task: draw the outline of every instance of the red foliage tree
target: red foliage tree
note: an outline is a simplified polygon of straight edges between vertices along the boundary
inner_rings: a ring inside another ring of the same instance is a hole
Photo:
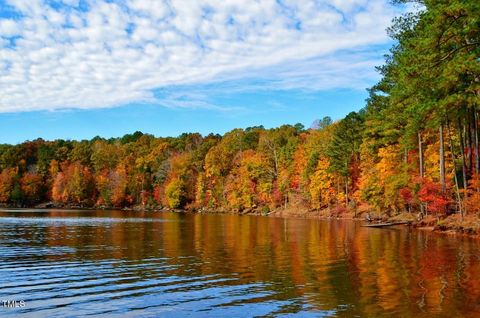
[[[449,201],[446,197],[444,193],[442,193],[442,188],[440,184],[433,182],[429,180],[425,180],[421,185],[418,195],[421,202],[426,204],[427,211],[433,213],[437,215],[440,213],[445,213],[447,205],[448,205]]]

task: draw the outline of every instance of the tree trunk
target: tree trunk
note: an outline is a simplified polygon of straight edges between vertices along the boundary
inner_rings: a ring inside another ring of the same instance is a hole
[[[423,160],[423,155],[422,142],[420,130],[417,135],[418,137],[418,142],[419,160],[419,175],[422,179],[424,175],[423,165],[424,167]]]
[[[463,184],[463,188],[466,189],[467,189],[467,180],[466,167],[465,148],[464,138],[463,136],[462,127],[460,119],[458,121],[458,130],[460,141],[460,147],[462,163],[462,170]]]
[[[346,167],[347,175],[345,177],[345,199],[346,207],[348,207],[348,197],[349,193],[348,188],[349,174],[350,176],[349,169],[349,160],[346,160]]]
[[[337,193],[336,206],[337,212],[338,210],[339,202],[338,195],[339,197],[341,187],[340,186],[339,177],[336,178],[337,182]]]
[[[346,207],[348,207],[348,201],[349,203],[348,198],[349,193],[348,190],[348,177],[346,177],[345,182],[345,191],[346,197],[345,199]]]
[[[275,146],[273,146],[273,151],[274,159],[275,171],[274,173],[275,179],[278,175],[278,163],[277,152]]]
[[[464,136],[463,136],[461,120],[459,118],[458,121],[458,129],[460,141],[461,154],[462,164],[462,172],[464,195],[463,194],[463,198],[465,202],[467,198],[467,191],[466,193],[467,187],[467,181],[466,166],[465,149]],[[463,214],[467,214],[467,209],[464,203],[464,205],[462,217],[463,220]]]
[[[417,134],[418,139],[418,143],[419,161],[419,175],[422,180],[424,175],[423,164],[423,154],[422,143],[421,134],[419,130]],[[422,217],[425,215],[424,205],[420,202],[420,210]]]
[[[445,194],[446,192],[445,170],[445,158],[444,145],[444,141],[443,124],[441,124],[439,129],[440,145],[439,149],[440,155],[440,180],[442,189],[442,193]]]
[[[467,157],[468,155],[468,166],[469,176],[471,176],[473,172],[474,168],[473,155],[473,141],[472,134],[473,124],[473,120],[472,116],[466,116],[471,118],[467,121],[468,123],[468,127],[466,132],[466,136],[468,148]]]
[[[473,114],[473,118],[474,122],[473,121],[474,141],[474,147],[475,167],[475,172],[477,175],[480,171],[480,166],[479,149],[479,145],[478,126],[478,117],[477,112],[474,108]]]
[[[463,209],[460,195],[458,178],[457,176],[455,164],[455,157],[454,152],[453,143],[451,135],[450,125],[448,119],[447,117],[447,125],[449,140],[449,142],[451,157],[453,165],[453,170],[455,185],[458,207],[463,220]]]

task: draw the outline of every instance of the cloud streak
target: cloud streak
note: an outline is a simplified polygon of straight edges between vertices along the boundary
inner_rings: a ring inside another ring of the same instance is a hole
[[[216,109],[204,97],[180,98],[174,92],[168,96],[154,94],[160,89],[182,86],[238,81],[231,89],[304,89],[321,90],[335,88],[364,88],[373,77],[373,65],[379,65],[380,59],[369,50],[372,46],[384,44],[388,41],[384,30],[395,13],[383,0],[305,0],[261,1],[205,0],[191,1],[129,0],[113,2],[102,1],[68,0],[56,3],[37,0],[8,0],[8,13],[0,17],[0,112],[10,112],[75,108],[83,109],[118,106],[133,103],[156,103],[171,107],[200,107]]]

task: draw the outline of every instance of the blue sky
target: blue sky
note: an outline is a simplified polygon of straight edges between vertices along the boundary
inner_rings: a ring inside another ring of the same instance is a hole
[[[391,44],[384,30],[400,10],[381,0],[351,0],[249,1],[207,0],[189,1],[133,0],[111,1],[70,0],[56,1],[30,0],[0,0],[0,143],[16,143],[39,137],[46,139],[82,139],[96,136],[115,137],[138,130],[160,136],[175,136],[183,132],[222,133],[234,128],[261,125],[272,127],[300,122],[308,127],[315,119],[327,116],[337,119],[364,106],[365,90],[378,79],[373,66],[380,65]]]
[[[0,120],[2,124],[1,142],[15,143],[39,137],[47,140],[58,139],[89,139],[97,135],[104,137],[115,137],[138,130],[158,136],[176,136],[184,132],[199,132],[203,134],[214,133],[223,133],[235,127],[245,128],[250,126],[263,125],[268,128],[288,124],[302,123],[307,127],[317,118],[328,116],[339,118],[353,110],[357,110],[363,106],[366,93],[359,91],[338,89],[325,92],[308,93],[300,91],[277,91],[259,92],[238,96],[231,96],[227,101],[229,105],[242,107],[241,109],[229,111],[222,111],[206,109],[170,108],[146,104],[138,104],[102,109],[20,112],[0,114]]]

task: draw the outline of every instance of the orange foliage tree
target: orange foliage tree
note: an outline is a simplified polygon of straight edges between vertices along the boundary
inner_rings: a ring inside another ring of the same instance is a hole
[[[15,179],[19,170],[16,168],[8,168],[3,170],[0,174],[0,202],[2,203],[6,203],[10,201],[12,192],[14,188]]]
[[[34,203],[39,201],[43,199],[44,189],[44,183],[43,179],[40,175],[35,172],[28,172],[24,174],[20,180],[21,189],[25,200],[29,203]]]
[[[89,168],[84,166],[79,161],[71,163],[65,161],[61,166],[61,172],[58,172],[54,180],[52,190],[52,197],[55,201],[63,203],[73,203],[77,204],[86,203],[93,200],[94,190],[95,190],[94,183],[94,179]]]

